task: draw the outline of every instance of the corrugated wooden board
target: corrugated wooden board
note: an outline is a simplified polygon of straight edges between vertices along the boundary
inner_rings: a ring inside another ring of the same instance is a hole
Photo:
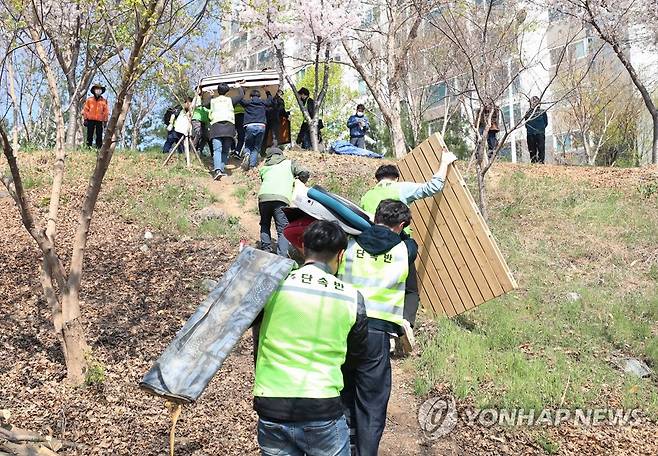
[[[457,168],[451,164],[443,191],[434,197],[416,201],[412,206],[414,238],[419,242],[419,254],[417,265],[421,303],[426,310],[435,315],[455,316],[516,288],[516,283],[489,229],[481,215]],[[447,148],[438,132],[421,144],[398,163],[402,180],[421,183],[429,181],[439,166],[441,155]]]

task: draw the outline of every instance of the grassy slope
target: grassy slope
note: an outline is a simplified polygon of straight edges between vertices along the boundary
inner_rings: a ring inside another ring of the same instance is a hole
[[[618,353],[641,358],[658,368],[658,277],[656,273],[658,246],[658,197],[654,194],[647,198],[633,188],[622,191],[558,177],[534,177],[531,171],[507,167],[492,183],[490,212],[492,229],[519,283],[520,289],[451,321],[439,320],[434,331],[422,338],[422,354],[415,364],[419,371],[415,387],[419,394],[426,394],[439,382],[447,383],[459,398],[471,398],[478,406],[540,408],[545,407],[599,405],[639,407],[654,416],[658,416],[658,389],[654,379],[643,380],[623,375],[610,363],[611,355]],[[573,292],[580,294],[580,299],[573,300],[568,297]]]

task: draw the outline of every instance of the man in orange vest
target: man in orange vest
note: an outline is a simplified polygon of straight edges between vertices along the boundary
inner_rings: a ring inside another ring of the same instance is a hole
[[[88,98],[85,102],[82,115],[83,115],[84,123],[87,129],[87,146],[92,148],[92,143],[95,135],[95,144],[96,148],[100,148],[102,144],[102,139],[104,123],[108,121],[109,111],[107,100],[102,95],[107,89],[99,84],[94,84],[91,88],[92,96]]]

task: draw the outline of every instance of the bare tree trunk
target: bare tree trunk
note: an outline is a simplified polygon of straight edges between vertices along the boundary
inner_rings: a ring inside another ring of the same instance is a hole
[[[13,62],[13,55],[10,55],[7,59],[7,75],[9,90],[9,94],[11,98],[13,107],[13,118],[12,139],[12,143],[14,150],[18,150],[19,146],[19,132],[20,126],[19,119],[21,118],[20,103],[16,94],[15,85],[15,76]]]
[[[390,97],[391,109],[387,117],[388,117],[390,123],[389,127],[391,131],[391,137],[393,149],[393,152],[396,158],[402,158],[407,154],[406,142],[402,125],[401,110],[401,102],[399,94],[391,91]]]
[[[658,108],[653,101],[651,94],[640,78],[630,60],[625,53],[614,37],[608,36],[600,27],[597,21],[599,19],[594,17],[592,11],[588,9],[590,19],[588,20],[596,30],[602,39],[611,45],[621,63],[624,65],[633,83],[640,93],[647,109],[652,117],[653,133],[651,156],[651,163],[658,164]]]
[[[478,204],[481,214],[485,221],[488,221],[488,214],[486,202],[487,201],[486,190],[486,184],[485,180],[486,176],[486,171],[483,169],[481,160],[476,159],[476,167],[478,186]]]

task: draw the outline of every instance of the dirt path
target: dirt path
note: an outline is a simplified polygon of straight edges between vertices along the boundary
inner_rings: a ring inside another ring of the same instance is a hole
[[[244,239],[251,245],[255,245],[259,238],[259,220],[256,197],[249,191],[245,198],[241,200],[235,193],[237,189],[248,189],[247,181],[254,180],[250,185],[257,189],[258,183],[258,176],[253,170],[248,174],[241,170],[236,162],[232,160],[226,167],[228,175],[217,181],[208,178],[204,178],[203,183],[207,189],[219,200],[211,206],[223,211],[229,217],[235,217],[239,219],[240,223],[244,230]]]
[[[417,421],[418,400],[413,393],[413,375],[403,369],[404,360],[393,360],[393,383],[386,428],[380,447],[380,455],[385,456],[402,455],[411,456],[432,455],[441,453],[434,453],[425,443]],[[227,216],[239,218],[241,225],[245,231],[244,237],[248,244],[255,245],[259,238],[259,221],[256,198],[252,191],[245,199],[241,199],[236,196],[236,189],[248,186],[248,179],[258,180],[257,174],[253,173],[247,175],[233,163],[227,167],[229,175],[218,181],[208,179],[204,182],[208,190],[219,200],[212,206],[223,211]]]

